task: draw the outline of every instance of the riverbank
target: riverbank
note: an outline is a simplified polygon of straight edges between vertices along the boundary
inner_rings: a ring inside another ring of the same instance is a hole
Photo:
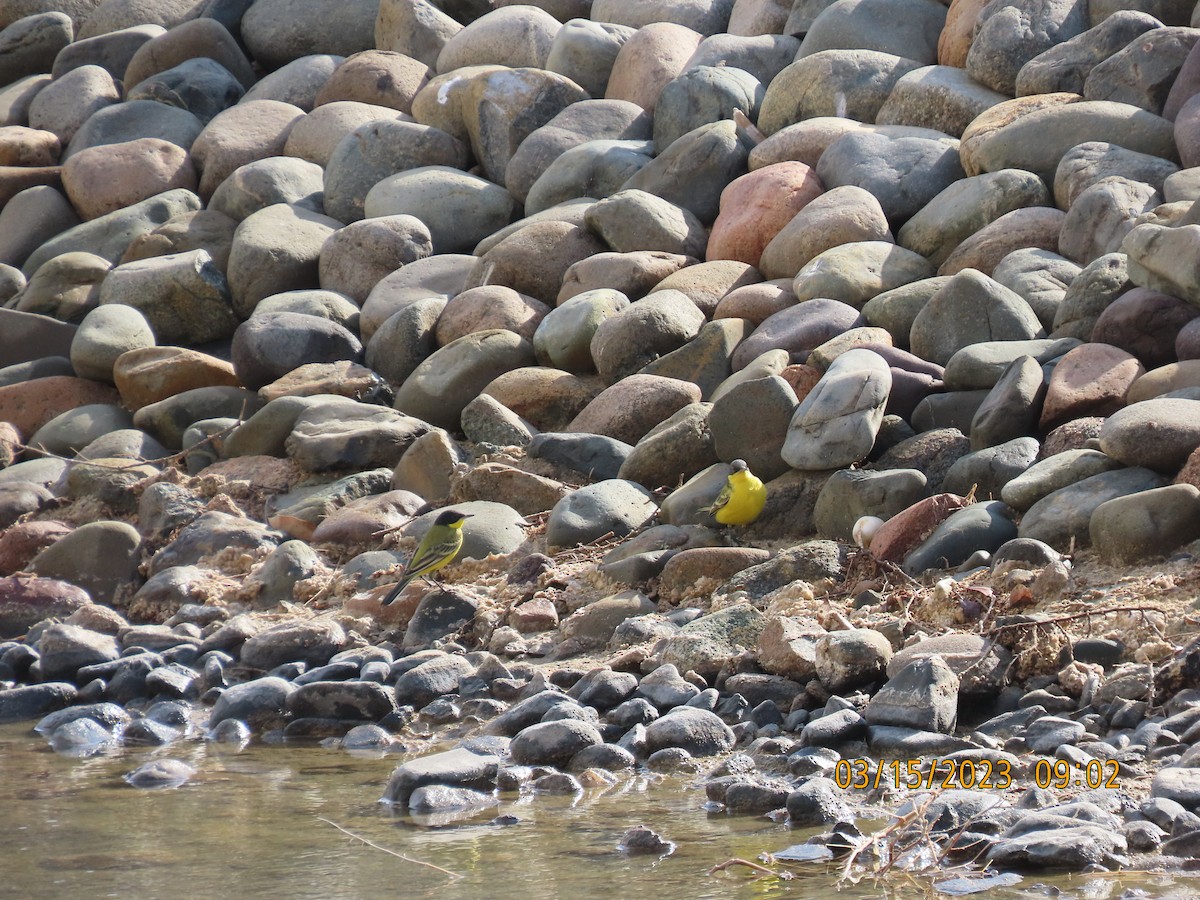
[[[701,787],[714,812],[820,830],[812,843],[857,872],[988,864],[999,870],[1189,869],[1200,850],[1200,646],[1195,645],[1200,519],[1200,180],[1195,169],[1200,57],[1191,3],[1062,4],[919,0],[559,0],[531,5],[360,0],[337,6],[293,0],[75,0],[50,13],[0,1],[0,722],[34,722],[55,752],[84,759],[147,744],[164,750],[131,784],[192,790],[204,776],[177,748],[300,741],[404,757],[377,786],[401,818],[470,822],[505,797],[574,796],[665,774]],[[438,586],[420,579],[381,605],[432,520],[446,507],[469,513],[461,551]],[[766,486],[763,510],[744,526],[718,524],[711,507],[740,459]],[[882,837],[859,833],[855,822],[893,821]],[[644,833],[628,839],[655,854],[666,846]]]

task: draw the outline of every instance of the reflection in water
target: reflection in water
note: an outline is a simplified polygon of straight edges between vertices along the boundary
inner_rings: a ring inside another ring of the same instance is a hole
[[[350,899],[378,896],[552,900],[567,897],[623,898],[814,897],[860,898],[945,896],[911,880],[837,890],[835,872],[824,864],[798,865],[793,881],[755,880],[745,868],[709,877],[709,868],[732,857],[755,859],[761,851],[780,850],[808,836],[761,818],[704,814],[704,793],[679,781],[660,783],[632,776],[605,792],[588,792],[576,801],[564,797],[508,798],[467,825],[425,829],[377,802],[398,757],[357,756],[313,746],[250,746],[243,750],[197,742],[84,760],[58,757],[24,725],[0,727],[0,848],[1,896],[72,898],[244,897]],[[1018,887],[988,892],[987,898],[1118,897],[1128,888],[1142,889],[1142,897],[1196,897],[1194,881],[1144,876],[1025,879]],[[198,775],[177,791],[136,790],[120,780],[128,771],[156,756],[173,756],[195,767]],[[670,858],[626,857],[615,849],[625,831],[643,823],[679,844]],[[320,819],[326,819],[382,847],[455,872],[459,880],[352,839]],[[516,825],[490,824],[497,815],[516,816]]]

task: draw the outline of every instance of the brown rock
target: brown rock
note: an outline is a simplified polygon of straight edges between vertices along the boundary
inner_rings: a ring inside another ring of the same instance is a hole
[[[72,530],[72,526],[56,521],[42,520],[21,522],[14,524],[0,534],[0,576],[7,576],[26,570],[29,562],[41,551]]]
[[[91,603],[78,608],[63,620],[65,624],[76,626],[102,634],[116,635],[123,629],[129,627],[129,623],[124,616],[109,607],[99,604]]]
[[[46,618],[53,617],[62,618],[91,603],[88,593],[78,586],[56,579],[27,576],[0,577],[0,639],[20,637],[33,625]]]
[[[1200,489],[1200,447],[1192,452],[1183,466],[1175,478],[1173,483],[1178,484],[1189,484]]]
[[[123,80],[127,91],[145,79],[175,67],[192,58],[205,57],[216,61],[234,76],[248,90],[257,81],[252,65],[225,26],[213,18],[196,18],[173,27],[145,43],[134,53],[125,70]]]
[[[0,308],[0,366],[6,366],[50,356],[68,357],[78,326],[40,315],[9,309]]]
[[[377,394],[384,385],[380,376],[371,369],[348,360],[341,360],[327,363],[311,363],[300,366],[273,382],[258,389],[259,396],[268,401],[285,396],[308,396],[331,394],[360,399]]]
[[[788,365],[780,372],[780,376],[792,386],[798,401],[802,401],[811,391],[824,374],[822,370],[814,366],[804,364]]]
[[[528,340],[532,340],[533,335],[542,319],[549,313],[550,307],[538,300],[501,285],[485,285],[463,291],[450,299],[437,321],[436,334],[438,345],[443,346],[471,332],[500,328],[515,332]]]
[[[1026,248],[1039,248],[1058,253],[1059,237],[1066,214],[1060,210],[1046,207],[1026,207],[1009,212],[995,220],[966,239],[955,248],[938,269],[938,276],[951,276],[967,268],[976,269],[989,276],[1002,259],[1013,251]]]
[[[824,251],[847,243],[869,241],[894,241],[881,205],[873,195],[858,186],[846,185],[828,191],[807,204],[768,244],[762,254],[759,267],[765,278],[792,278],[810,261]]]
[[[794,617],[780,616],[769,619],[757,642],[756,655],[759,665],[765,672],[790,678],[803,684],[817,677],[815,663],[815,653],[816,643],[826,632],[817,622]]]
[[[748,320],[756,325],[783,309],[796,304],[797,299],[792,287],[793,279],[776,279],[735,288],[721,298],[713,314],[713,319],[728,318],[740,318]]]
[[[665,85],[681,73],[703,38],[700,34],[681,25],[665,22],[659,22],[643,26],[623,44],[614,62],[604,99],[618,99],[634,102],[649,112],[655,108],[658,97]]]
[[[1071,349],[1057,364],[1049,382],[1040,420],[1040,426],[1044,431],[1068,421],[1088,416],[1106,416],[1125,406],[1127,393],[1132,384],[1146,371],[1136,358],[1125,351],[1107,344],[1087,343]]]
[[[62,166],[23,167],[7,166],[0,166],[0,207],[6,204],[18,193],[31,187],[47,185],[57,188],[61,186]]]
[[[452,478],[452,502],[483,500],[504,503],[514,508],[522,515],[533,515],[550,510],[560,500],[569,493],[569,489],[559,482],[497,462],[488,462],[468,468],[460,478]]]
[[[583,377],[561,370],[544,367],[522,367],[500,375],[486,386],[483,392],[542,431],[562,431],[605,387],[599,377]]]
[[[1069,450],[1084,449],[1088,442],[1098,438],[1104,421],[1103,417],[1084,417],[1067,422],[1050,431],[1043,440],[1039,458],[1044,459],[1050,456]]]
[[[706,258],[711,261],[721,259],[738,260],[753,266],[758,266],[764,248],[800,210],[823,192],[824,187],[813,169],[801,162],[782,162],[742,175],[730,183],[721,193],[720,212],[712,227],[707,247]]]
[[[224,273],[227,269],[233,238],[238,222],[225,214],[214,210],[199,210],[175,216],[154,230],[135,238],[120,260],[120,264],[150,258],[202,249],[209,253],[215,266]]]
[[[486,284],[502,284],[549,305],[556,304],[567,273],[573,264],[608,249],[601,240],[588,230],[562,221],[539,221],[521,228],[490,249],[478,260],[463,288],[477,287]]]
[[[744,286],[760,282],[762,277],[758,270],[752,265],[737,260],[715,260],[683,268],[665,278],[655,286],[651,293],[663,290],[676,290],[686,295],[707,317],[711,317],[720,300],[731,291]]]
[[[239,386],[232,364],[218,358],[194,350],[177,347],[151,347],[128,351],[117,358],[113,373],[114,381],[125,406],[133,411],[188,390],[216,385]]]
[[[696,547],[678,552],[667,561],[660,576],[660,591],[667,593],[683,593],[692,589],[702,580],[710,580],[716,583],[723,583],[742,570],[766,561],[771,556],[768,551],[751,547]]]
[[[700,261],[691,257],[659,251],[634,251],[626,253],[607,252],[594,254],[573,264],[566,272],[556,300],[558,305],[579,294],[593,289],[608,288],[619,291],[632,301],[642,298],[667,277],[684,268],[696,264]]]
[[[196,139],[191,148],[192,159],[200,172],[199,192],[206,202],[221,183],[236,169],[258,159],[282,155],[291,129],[305,114],[303,110],[290,104],[272,100],[259,100],[240,103],[222,112],[212,119]]]
[[[973,38],[975,26],[981,11],[989,0],[952,0],[949,6],[945,23],[938,41],[938,64],[964,69]]]
[[[62,147],[59,138],[52,132],[21,126],[0,126],[0,166],[56,166],[59,160]]]
[[[1200,387],[1200,360],[1191,359],[1165,365],[1140,375],[1129,387],[1125,402],[1129,404],[1154,398],[1171,391]]]
[[[94,404],[120,404],[120,398],[115,388],[102,383],[69,376],[51,376],[0,387],[0,421],[8,421],[22,434],[31,435],[52,418],[77,407]]]
[[[142,138],[136,140],[84,149],[71,156],[62,167],[62,179],[65,190],[74,207],[83,219],[90,220],[175,188],[196,189],[197,175],[188,152],[176,144],[156,138]]]
[[[701,400],[700,386],[670,378],[639,373],[625,377],[600,393],[565,429],[569,432],[603,434],[634,445],[655,426],[683,407]]]
[[[956,511],[967,505],[963,498],[955,494],[943,493],[921,500],[889,519],[876,533],[870,543],[870,552],[878,559],[898,563],[929,536],[939,524]]]
[[[508,615],[508,624],[522,634],[526,634],[547,631],[558,627],[559,617],[556,609],[552,601],[545,597],[535,597],[515,607]]]
[[[24,438],[12,423],[6,422],[0,422],[0,469],[7,467],[15,462],[20,453]]]
[[[418,91],[427,83],[430,73],[428,66],[402,53],[385,50],[366,50],[348,57],[335,71],[319,92],[316,99],[317,106],[336,101],[354,101],[395,109],[408,114],[412,112],[412,102]]]
[[[967,176],[979,175],[985,170],[976,158],[976,154],[997,131],[1021,117],[1041,109],[1082,101],[1082,96],[1072,93],[1060,93],[1033,95],[999,103],[978,116],[967,128],[961,137],[959,148],[960,161]]]
[[[384,493],[359,498],[326,516],[317,526],[310,539],[312,543],[337,544],[349,546],[377,545],[385,534],[396,531],[408,522],[425,503],[424,499],[412,492],[401,490],[394,490]]]
[[[875,126],[848,118],[825,116],[817,116],[787,126],[772,134],[751,151],[748,162],[750,171],[786,161],[796,161],[815,168],[822,154],[834,141],[850,132],[871,132],[876,130]]]

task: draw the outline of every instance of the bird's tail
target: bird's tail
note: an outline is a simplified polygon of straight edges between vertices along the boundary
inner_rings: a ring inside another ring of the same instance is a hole
[[[390,605],[400,594],[412,579],[408,577],[404,577],[398,582],[381,602],[382,606]]]

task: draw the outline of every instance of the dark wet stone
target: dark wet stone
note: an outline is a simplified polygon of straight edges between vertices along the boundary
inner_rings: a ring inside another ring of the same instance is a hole
[[[488,789],[495,785],[500,759],[493,755],[480,755],[461,748],[457,748],[409,761],[394,770],[389,780],[383,799],[388,802],[407,805],[413,792],[421,786],[438,784],[480,789]]]
[[[55,752],[70,757],[83,758],[98,755],[116,747],[117,743],[113,733],[95,720],[88,718],[79,718],[58,727],[50,737],[50,745]]]
[[[110,636],[72,625],[56,624],[43,631],[38,641],[43,677],[50,680],[75,677],[77,671],[84,667],[116,660],[119,653],[116,641]]]
[[[865,738],[867,731],[867,723],[859,713],[851,709],[846,709],[820,717],[806,724],[801,732],[800,743],[802,747],[836,747],[854,740]]]
[[[1017,536],[1017,529],[1010,516],[1012,510],[1000,501],[988,501],[971,505],[952,514],[916,549],[905,558],[903,566],[908,573],[918,574],[932,568],[954,567],[962,563],[978,550],[994,550]]]
[[[373,721],[381,718],[396,709],[396,703],[392,693],[383,684],[360,681],[319,681],[302,685],[288,697],[287,707],[290,714],[296,717],[321,717]]]
[[[395,697],[398,704],[402,705],[409,704],[419,708],[424,706],[441,696],[456,691],[461,678],[474,671],[474,667],[465,657],[443,654],[437,657],[425,662],[401,675],[397,681],[395,689]]]
[[[196,774],[196,770],[187,763],[173,759],[159,759],[145,763],[126,775],[124,780],[133,787],[147,789],[158,789],[177,788],[188,782]]]
[[[734,742],[733,732],[713,713],[690,707],[680,707],[651,723],[646,729],[646,744],[649,754],[664,748],[672,747],[684,749],[693,755],[702,756],[712,755],[732,749]]]
[[[786,805],[792,827],[805,827],[855,819],[856,816],[833,780],[821,777],[812,777],[786,796]]]
[[[282,721],[287,715],[287,702],[289,695],[296,690],[295,686],[278,677],[265,677],[226,689],[217,700],[210,715],[209,724],[212,728],[227,719],[237,719],[257,728],[267,728]]]
[[[891,725],[945,733],[953,731],[957,718],[959,679],[946,663],[936,657],[927,657],[912,661],[889,680],[871,700],[864,712],[864,717],[871,725]]]
[[[428,593],[421,599],[406,631],[403,644],[406,650],[430,646],[433,642],[455,634],[472,621],[478,607],[478,600],[467,593],[450,588],[442,588]]]
[[[671,854],[674,850],[676,845],[672,842],[663,838],[656,832],[644,826],[639,826],[630,830],[623,836],[618,849],[627,854],[650,854],[658,856],[665,856]]]
[[[123,740],[126,744],[132,744],[154,746],[163,746],[173,742],[181,737],[181,731],[169,725],[146,718],[133,721],[125,730],[122,736]]]
[[[513,739],[510,750],[513,761],[519,764],[565,766],[575,754],[586,748],[604,743],[602,737],[593,725],[575,718],[556,721],[543,722],[524,729]]]

